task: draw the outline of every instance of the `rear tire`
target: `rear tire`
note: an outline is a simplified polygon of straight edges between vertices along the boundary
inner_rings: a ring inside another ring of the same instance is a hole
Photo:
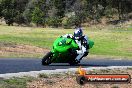
[[[52,60],[53,54],[52,52],[48,52],[42,59],[42,65],[48,65],[52,63],[51,58]]]
[[[79,62],[78,63],[75,59],[77,56],[77,54],[75,50],[71,50],[70,54],[71,52],[71,58],[69,59],[69,63],[72,67],[73,64],[73,66],[78,64]]]
[[[73,60],[68,63],[72,66],[79,64],[77,63],[80,63],[75,61],[75,60]]]

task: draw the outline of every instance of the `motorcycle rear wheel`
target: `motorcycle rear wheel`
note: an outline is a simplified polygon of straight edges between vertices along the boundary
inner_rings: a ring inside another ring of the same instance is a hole
[[[69,64],[72,66],[76,65],[80,62],[78,62],[74,59],[78,56],[77,55],[76,51],[73,51],[72,49],[71,53],[71,57],[69,61]]]
[[[78,62],[74,60],[70,61],[69,60],[69,64],[72,66],[76,65],[80,62]]]

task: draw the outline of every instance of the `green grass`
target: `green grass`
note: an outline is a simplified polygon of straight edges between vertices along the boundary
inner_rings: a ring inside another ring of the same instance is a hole
[[[6,42],[21,44],[25,44],[32,45],[45,48],[49,48],[51,47],[54,40],[59,36],[66,33],[69,33],[69,31],[67,32],[64,30],[53,29],[49,30],[49,29],[36,28],[20,27],[12,27],[4,26],[0,26],[0,32],[1,30],[0,37],[0,41],[3,42],[3,41]]]
[[[85,28],[84,33],[84,34],[89,36],[89,38],[93,40],[95,43],[94,47],[90,50],[90,53],[93,55],[98,55],[115,56],[119,56],[125,58],[132,58],[132,28],[128,28],[128,32],[125,28],[125,31],[122,31],[123,29],[124,28],[120,29],[119,28],[115,30],[115,28],[114,27],[113,30],[106,30],[108,29],[100,30],[96,30],[88,28]],[[26,27],[4,26],[0,25],[0,43],[3,42],[10,43],[15,44],[13,43],[20,44],[24,44],[41,47],[44,48],[51,49],[53,42],[57,37],[63,35],[67,33],[72,33],[75,31],[72,29],[61,29],[43,28],[36,28]]]
[[[14,77],[16,78],[4,79],[0,80],[0,88],[27,88],[27,82],[32,82],[33,80],[37,80],[36,79],[32,77],[28,77],[18,78]]]
[[[96,31],[98,32],[94,32],[92,37],[91,38],[95,41],[95,45],[93,49],[91,49],[91,53],[93,54],[100,55],[108,55],[117,56],[121,56],[132,57],[132,32],[126,32],[110,31]]]

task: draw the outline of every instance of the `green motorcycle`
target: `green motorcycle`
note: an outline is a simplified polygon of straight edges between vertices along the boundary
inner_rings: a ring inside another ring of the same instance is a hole
[[[62,36],[58,38],[54,41],[53,45],[52,50],[45,55],[42,59],[42,65],[48,65],[52,63],[70,63],[68,64],[73,65],[78,64],[75,60],[75,59],[78,54],[77,55],[76,50],[78,50],[79,46],[78,48],[78,44],[76,44],[75,40],[71,38],[62,37]],[[92,48],[94,44],[94,42],[90,40],[89,41],[89,45],[88,43],[89,48]]]

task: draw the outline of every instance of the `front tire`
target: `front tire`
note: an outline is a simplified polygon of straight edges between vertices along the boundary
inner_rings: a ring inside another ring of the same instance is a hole
[[[51,58],[52,60],[53,54],[52,52],[48,52],[42,59],[42,65],[48,65],[52,63]]]

